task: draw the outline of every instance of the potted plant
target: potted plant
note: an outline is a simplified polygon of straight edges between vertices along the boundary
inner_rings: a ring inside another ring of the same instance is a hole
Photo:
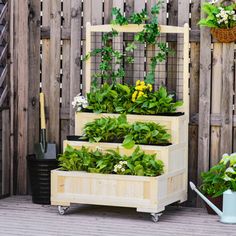
[[[207,196],[210,201],[215,204],[218,208],[222,210],[222,198],[223,194],[226,190],[230,190],[234,192],[236,192],[236,153],[232,153],[231,155],[225,154],[223,155],[221,160],[218,164],[214,166],[207,172],[202,173],[201,176],[202,180],[202,184],[200,187],[201,192]],[[206,203],[207,210],[209,214],[217,214],[209,207]]]
[[[202,9],[207,15],[207,17],[199,21],[199,24],[203,26],[210,27],[211,29],[211,34],[220,42],[224,43],[235,42],[236,40],[236,4],[235,0],[212,0],[209,2],[207,2],[203,4]]]
[[[201,192],[214,204],[220,209],[222,210],[222,208],[223,192],[227,190],[227,187],[224,180],[224,175],[226,168],[226,167],[223,163],[219,163],[211,168],[210,170],[201,174],[202,184],[200,187]],[[206,203],[206,207],[209,214],[217,214],[209,207]]]

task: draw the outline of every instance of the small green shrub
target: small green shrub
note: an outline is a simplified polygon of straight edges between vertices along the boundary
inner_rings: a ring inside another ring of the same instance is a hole
[[[138,146],[131,155],[132,156],[120,155],[118,151],[111,150],[107,150],[103,152],[99,150],[91,151],[87,148],[83,147],[79,150],[77,150],[68,145],[66,148],[64,153],[60,155],[58,159],[61,170],[68,171],[84,171],[92,173],[117,174],[127,175],[150,176],[156,176],[160,175],[164,173],[163,169],[165,164],[160,160],[156,160],[156,155],[145,154]]]

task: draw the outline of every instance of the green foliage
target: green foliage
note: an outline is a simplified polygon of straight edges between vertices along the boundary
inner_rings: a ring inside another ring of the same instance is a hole
[[[152,122],[136,122],[131,125],[129,133],[125,136],[125,140],[123,142],[123,146],[126,148],[131,148],[136,144],[158,145],[162,144],[166,144],[170,143],[170,140],[171,136],[164,127],[156,123]]]
[[[202,186],[201,184],[200,189],[202,193],[212,197],[217,197],[223,194],[223,192],[227,190],[227,187],[223,178],[226,167],[224,164],[219,164],[214,166],[207,172],[205,172],[201,174],[202,182]]]
[[[207,17],[202,19],[197,23],[200,24],[200,25],[212,28],[233,28],[235,25],[236,27],[236,19],[235,12],[236,4],[232,4],[228,6],[226,6],[223,4],[216,3],[216,4],[205,2],[202,6],[202,11],[206,13],[207,15]]]
[[[220,163],[225,165],[227,167],[224,174],[224,180],[229,189],[233,190],[231,191],[236,191],[236,153],[232,153],[231,155],[225,154],[224,154],[222,159]]]
[[[224,154],[221,160],[218,164],[214,166],[208,171],[201,174],[202,180],[203,182],[200,188],[203,193],[213,197],[216,197],[222,195],[225,190],[230,189],[233,191],[236,191],[236,153],[234,153],[230,155]]]
[[[132,113],[141,114],[151,114],[168,113],[175,112],[177,108],[178,107],[182,105],[182,102],[180,101],[175,102],[172,95],[168,94],[168,93],[165,87],[161,87],[156,91],[152,93],[148,93],[146,96],[142,96],[136,100],[135,101],[132,107],[130,108],[128,112]]]
[[[123,113],[129,109],[132,105],[131,99],[132,93],[132,88],[126,85],[118,84],[114,84],[110,85],[106,83],[99,88],[94,88],[91,92],[87,94],[87,97],[89,105],[86,109],[91,110],[94,112],[99,113],[103,112],[108,113]]]
[[[123,142],[123,146],[128,149],[133,148],[135,144],[152,144],[156,145],[165,144],[169,144],[171,136],[168,134],[166,129],[162,126],[153,122],[136,122],[132,124],[128,123],[127,120],[126,115],[122,114],[118,118],[114,117],[106,117],[100,118],[86,124],[84,128],[84,134],[83,139],[87,139],[91,142]]]
[[[121,115],[117,118],[107,117],[100,118],[86,124],[84,128],[84,137],[90,141],[88,142],[105,142],[114,141],[119,142],[123,140],[124,138],[124,133],[125,135],[128,131],[130,127],[128,123],[127,124],[127,119],[125,115]]]
[[[118,84],[114,84],[110,85],[106,83],[98,88],[94,88],[91,92],[87,94],[87,98],[89,106],[85,110],[90,110],[96,113],[126,113],[145,114],[149,114],[172,113],[176,111],[177,107],[181,106],[183,102],[179,101],[175,102],[172,95],[168,94],[168,93],[165,87],[160,87],[158,91],[148,93],[147,95],[140,97],[132,103],[132,95],[135,91],[135,87],[126,85]]]
[[[92,151],[87,148],[83,147],[79,150],[74,149],[70,146],[67,146],[64,153],[60,155],[58,159],[61,170],[70,171],[86,171],[92,173],[117,174],[145,176],[157,176],[163,174],[164,165],[162,161],[156,159],[156,155],[145,154],[138,146],[131,155],[132,156],[120,155],[118,151],[111,150],[107,150],[103,152],[98,150]]]

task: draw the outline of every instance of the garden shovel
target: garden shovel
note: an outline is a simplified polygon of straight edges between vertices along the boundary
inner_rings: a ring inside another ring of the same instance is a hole
[[[35,144],[35,154],[37,159],[56,159],[56,145],[52,143],[47,143],[46,138],[46,122],[45,115],[44,98],[44,94],[42,93],[40,93],[40,122],[41,126],[40,133],[40,143]]]

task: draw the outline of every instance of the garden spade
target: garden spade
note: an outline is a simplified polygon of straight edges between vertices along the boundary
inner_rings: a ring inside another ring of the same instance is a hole
[[[235,224],[236,224],[236,192],[234,192],[230,190],[226,190],[223,194],[223,211],[220,210],[210,201],[200,192],[192,182],[190,182],[190,185],[191,189],[195,191],[211,208],[220,216],[220,220],[222,223]]]
[[[35,144],[35,150],[36,158],[39,159],[56,159],[56,145],[52,143],[47,143],[46,138],[46,122],[45,115],[44,98],[44,94],[42,93],[40,93],[40,127],[41,125],[40,134],[40,143]]]

